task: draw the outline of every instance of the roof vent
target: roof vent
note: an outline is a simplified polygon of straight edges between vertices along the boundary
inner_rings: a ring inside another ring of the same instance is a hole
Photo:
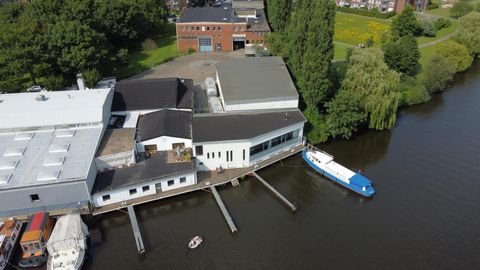
[[[24,151],[25,151],[25,147],[10,147],[5,150],[4,155],[6,157],[15,156],[19,156],[23,155]]]
[[[58,138],[62,138],[73,137],[75,134],[75,130],[60,130],[62,131],[57,131],[55,136]]]
[[[49,98],[42,94],[40,95],[38,95],[35,99],[38,101],[47,101],[48,99]]]
[[[37,180],[40,181],[45,181],[54,180],[58,179],[59,173],[60,175],[60,170],[56,170],[54,171],[43,171],[38,174]]]
[[[17,166],[19,162],[19,160],[12,160],[14,161],[8,160],[3,160],[5,161],[0,161],[0,170],[4,170],[15,169]]]
[[[0,185],[3,185],[8,184],[12,177],[12,174],[7,174],[5,175],[0,175]]]

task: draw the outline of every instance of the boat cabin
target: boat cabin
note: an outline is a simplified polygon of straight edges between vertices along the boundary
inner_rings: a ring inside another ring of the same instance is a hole
[[[20,231],[21,223],[16,221],[15,219],[10,219],[0,223],[0,260],[2,260],[9,256],[8,255],[9,251],[13,248],[14,242],[14,238],[15,240],[18,235],[19,231]]]
[[[23,252],[21,260],[18,265],[25,266],[38,266],[42,264],[47,261],[46,250],[46,244],[48,240],[53,229],[54,221],[52,218],[49,218],[49,214],[44,212],[39,212],[30,217],[29,222],[21,239],[20,244]]]

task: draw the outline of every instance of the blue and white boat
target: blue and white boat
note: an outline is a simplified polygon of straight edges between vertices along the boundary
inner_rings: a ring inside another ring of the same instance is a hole
[[[318,149],[313,146],[309,145],[301,152],[304,159],[310,166],[323,175],[335,182],[357,193],[370,198],[375,192],[372,182],[364,176],[358,173],[352,171],[335,162],[333,156]]]

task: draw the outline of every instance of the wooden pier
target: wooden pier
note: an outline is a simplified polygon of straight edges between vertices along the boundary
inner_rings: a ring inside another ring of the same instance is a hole
[[[139,227],[134,208],[132,205],[128,205],[127,207],[134,235],[134,237],[139,254],[141,254],[145,253],[145,249]]]
[[[226,221],[229,226],[232,233],[233,233],[237,232],[237,228],[234,223],[219,194],[215,186],[211,186],[210,188],[220,209]]]
[[[292,203],[288,200],[280,193],[269,184],[261,177],[255,172],[252,172],[252,175],[260,182],[264,185],[271,191],[289,207],[292,211],[296,211],[297,209],[297,207]]]

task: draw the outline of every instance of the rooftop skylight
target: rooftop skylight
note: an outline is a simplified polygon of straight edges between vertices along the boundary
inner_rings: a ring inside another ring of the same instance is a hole
[[[65,160],[65,157],[47,157],[44,161],[44,166],[58,166],[63,164]]]
[[[26,133],[17,133],[14,138],[15,141],[29,140],[33,137],[34,133],[33,132],[30,132]]]
[[[75,130],[61,130],[56,132],[56,137],[58,138],[73,137],[75,134]]]
[[[25,151],[25,147],[10,147],[5,150],[4,155],[6,157],[15,156],[19,156],[23,155],[24,151]]]
[[[19,160],[12,160],[14,161],[8,160],[2,160],[4,161],[0,161],[0,170],[4,170],[15,169],[19,162]]]
[[[3,185],[8,184],[12,177],[12,174],[6,174],[4,175],[0,175],[0,185]]]
[[[45,181],[56,180],[58,177],[60,173],[60,170],[56,170],[52,171],[43,171],[38,174],[37,180],[40,181]]]
[[[67,152],[69,150],[70,144],[54,144],[50,146],[49,152],[52,153],[56,153]]]

